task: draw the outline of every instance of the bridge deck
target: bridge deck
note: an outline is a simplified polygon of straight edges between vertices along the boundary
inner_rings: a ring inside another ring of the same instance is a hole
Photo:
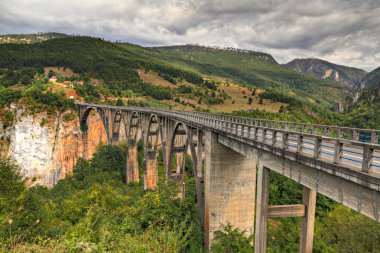
[[[336,164],[350,169],[369,173],[375,177],[380,177],[380,147],[379,143],[380,131],[376,130],[342,127],[337,126],[321,125],[259,119],[239,117],[217,114],[212,114],[196,112],[189,112],[149,108],[123,107],[103,105],[93,105],[93,106],[118,110],[136,111],[141,112],[152,113],[161,116],[171,116],[180,121],[186,121],[187,124],[198,127],[225,133],[241,137],[277,147],[306,156],[313,157],[328,163]],[[81,104],[85,105],[92,106],[87,104]]]

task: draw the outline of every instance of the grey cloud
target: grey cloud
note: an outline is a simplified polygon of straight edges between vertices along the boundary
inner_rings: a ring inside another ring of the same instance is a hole
[[[380,2],[376,0],[361,1],[339,0],[315,0],[311,1],[297,0],[282,1],[278,0],[159,0],[96,0],[92,1],[70,0],[63,1],[41,0],[0,0],[0,33],[25,33],[43,31],[56,31],[71,34],[86,34],[112,40],[123,40],[148,46],[193,43],[222,46],[230,46],[262,51],[270,53],[281,63],[291,60],[296,57],[318,57],[341,64],[359,67],[369,70],[379,66],[380,48],[378,44],[380,40]]]

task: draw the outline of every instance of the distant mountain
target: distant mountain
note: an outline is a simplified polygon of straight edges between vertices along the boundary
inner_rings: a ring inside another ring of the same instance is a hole
[[[352,88],[360,88],[361,79],[368,73],[363,70],[351,67],[344,66],[335,64],[330,62],[319,59],[311,58],[307,58],[305,59],[295,59],[288,63],[284,65],[287,68],[313,76],[320,79],[326,79],[342,83]]]
[[[52,33],[48,33],[28,34],[10,34],[0,35],[0,44],[12,43],[21,44],[29,44],[46,41],[51,39],[67,37],[70,36],[62,33],[58,33],[50,32]]]
[[[379,86],[380,84],[380,67],[370,72],[362,78],[361,82],[360,83],[360,88],[370,87]]]
[[[372,71],[362,78],[360,85],[360,89],[356,93],[354,99],[348,109],[348,113],[345,118],[346,124],[353,127],[366,128],[376,129],[380,129],[380,67]]]

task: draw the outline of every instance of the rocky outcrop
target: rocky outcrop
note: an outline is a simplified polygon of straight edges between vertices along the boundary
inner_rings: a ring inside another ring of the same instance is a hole
[[[0,131],[1,147],[0,149],[2,156],[11,156],[20,167],[22,173],[27,179],[29,185],[39,184],[50,187],[55,184],[58,180],[64,178],[72,173],[74,167],[79,157],[82,157],[84,153],[84,148],[80,129],[79,120],[75,115],[70,119],[69,115],[77,112],[67,111],[61,114],[48,115],[45,111],[34,115],[30,114],[23,108],[18,108],[14,105],[5,109],[13,114],[13,123],[6,128],[0,120]],[[88,133],[89,137],[88,148],[89,157],[91,157],[97,146],[102,143],[106,143],[106,134],[103,125],[99,116],[94,113],[89,116],[88,123],[89,128]]]
[[[366,71],[360,69],[344,66],[331,63],[323,60],[312,58],[308,58],[306,59],[296,59],[284,65],[287,68],[313,76],[320,79],[328,79],[335,82],[339,82],[344,84],[352,88],[359,88],[360,86],[361,79],[367,74]]]
[[[362,79],[360,83],[360,87],[361,89],[365,88],[370,87],[380,86],[380,67],[370,72],[365,76]]]

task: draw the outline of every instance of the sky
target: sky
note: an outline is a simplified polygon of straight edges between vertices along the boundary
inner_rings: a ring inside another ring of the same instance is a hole
[[[339,64],[360,68],[370,71],[380,66],[380,0],[369,1],[365,0],[352,1],[344,0],[207,0],[62,0],[0,0],[0,34],[20,33],[55,32],[94,36],[113,41],[119,40],[146,46],[153,46],[183,44],[198,44],[211,46],[230,47],[260,51],[272,54],[279,63],[285,63],[295,58],[319,58]]]

